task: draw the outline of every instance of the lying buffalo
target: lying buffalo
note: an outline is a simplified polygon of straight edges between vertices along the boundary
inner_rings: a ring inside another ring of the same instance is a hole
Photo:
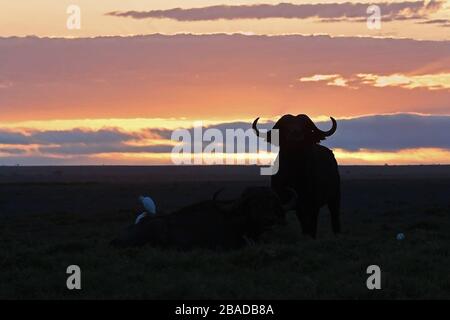
[[[277,195],[271,188],[261,187],[253,187],[246,189],[238,199],[231,201],[218,200],[215,195],[213,199],[190,205],[169,214],[146,217],[136,224],[129,227],[117,238],[110,243],[114,246],[122,247],[137,246],[148,244],[163,247],[173,247],[186,250],[194,248],[227,249],[238,248],[246,244],[248,240],[258,241],[261,234],[274,225],[283,223],[286,211],[295,208],[296,200],[296,194],[291,190],[291,198],[284,206]]]

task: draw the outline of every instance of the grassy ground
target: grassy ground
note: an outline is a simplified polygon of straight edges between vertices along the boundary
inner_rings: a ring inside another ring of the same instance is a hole
[[[322,211],[318,241],[302,237],[295,215],[289,215],[289,224],[265,235],[265,243],[230,252],[217,252],[202,250],[190,252],[165,251],[148,247],[120,250],[109,247],[108,242],[134,218],[134,212],[123,210],[86,215],[75,212],[58,212],[8,216],[1,217],[0,225],[0,299],[21,298],[88,298],[213,299],[217,298],[236,299],[303,299],[344,298],[357,299],[450,298],[450,212],[448,206],[413,207],[407,206],[400,209],[382,211],[375,215],[366,214],[360,209],[344,210],[342,217],[344,233],[336,239],[332,234],[327,210]],[[80,265],[82,272],[82,291],[70,291],[66,289],[66,267],[73,264]],[[370,291],[366,288],[366,267],[373,264],[380,265],[382,272],[382,290]],[[406,238],[402,242],[395,239],[398,232],[405,232]]]

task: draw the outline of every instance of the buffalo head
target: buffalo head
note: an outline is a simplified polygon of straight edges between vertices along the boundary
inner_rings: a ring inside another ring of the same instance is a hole
[[[323,140],[327,137],[332,135],[336,131],[337,125],[336,120],[332,117],[330,117],[332,122],[332,128],[327,131],[321,131],[307,115],[301,114],[296,116],[289,114],[281,117],[276,123],[272,129],[276,129],[279,130],[279,143],[280,147],[286,146],[287,147],[294,147],[304,145],[316,144]],[[260,133],[257,127],[258,117],[253,123],[252,127],[257,135],[260,136]],[[272,130],[267,132],[267,142],[271,143],[272,134]]]

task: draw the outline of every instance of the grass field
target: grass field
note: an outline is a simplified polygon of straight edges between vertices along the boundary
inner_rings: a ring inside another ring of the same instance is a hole
[[[113,249],[108,243],[120,230],[133,221],[139,207],[136,197],[144,190],[155,197],[162,207],[168,210],[205,198],[216,188],[224,185],[236,193],[247,185],[268,183],[264,180],[250,181],[223,181],[147,183],[140,182],[70,181],[63,182],[50,179],[31,179],[31,175],[16,177],[4,173],[0,189],[0,299],[106,299],[111,298],[184,299],[407,299],[450,298],[450,196],[450,180],[446,173],[424,178],[419,174],[402,177],[387,175],[375,176],[359,175],[353,176],[350,171],[343,179],[343,202],[342,223],[344,231],[340,237],[332,236],[328,212],[325,208],[321,214],[318,240],[312,240],[302,236],[295,214],[289,214],[287,225],[268,232],[264,237],[264,243],[246,247],[237,251],[219,252],[200,250],[185,252],[144,247],[136,249]],[[66,287],[66,267],[73,264],[79,265],[82,271],[82,291],[69,291]],[[374,263],[382,269],[382,290],[369,291],[366,286],[366,268]],[[395,240],[398,232],[405,233],[405,240]]]

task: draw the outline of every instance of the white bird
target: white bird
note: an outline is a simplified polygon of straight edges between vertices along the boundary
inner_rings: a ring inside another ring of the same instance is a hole
[[[154,201],[149,197],[146,197],[142,196],[139,198],[143,205],[146,211],[151,214],[156,214],[156,206]]]
[[[400,241],[405,239],[405,235],[402,233],[398,233],[396,239]]]
[[[136,217],[135,224],[138,224],[142,219],[148,215],[148,213],[146,212],[141,213],[137,218]]]
[[[142,203],[146,211],[146,212],[141,213],[136,219],[135,222],[135,224],[137,224],[144,218],[150,215],[155,215],[156,213],[156,206],[154,201],[149,197],[140,196],[139,199]]]

